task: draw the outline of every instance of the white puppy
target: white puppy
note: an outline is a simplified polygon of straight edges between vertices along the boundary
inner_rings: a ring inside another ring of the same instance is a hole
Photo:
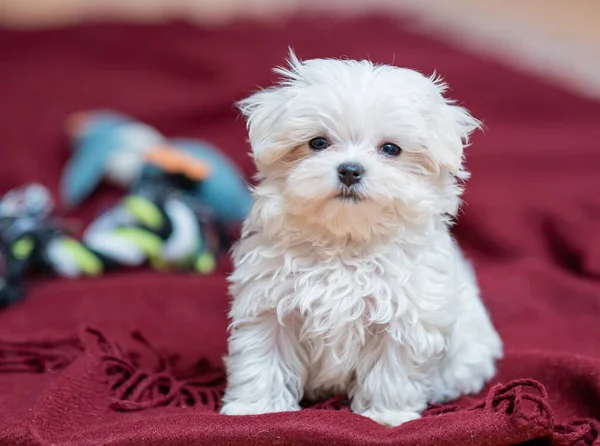
[[[480,123],[465,110],[442,96],[447,87],[438,79],[411,70],[362,61],[319,59],[301,62],[291,53],[288,68],[275,69],[284,79],[276,86],[256,93],[239,104],[248,121],[249,135],[258,174],[254,208],[244,225],[242,238],[233,251],[235,270],[230,279],[233,298],[227,367],[228,381],[222,413],[235,415],[298,410],[300,400],[323,398],[333,394],[348,393],[353,411],[392,427],[419,417],[428,403],[444,401],[480,391],[495,370],[495,360],[502,356],[502,344],[481,302],[474,274],[449,233],[449,227],[458,210],[462,189],[459,182],[468,176],[462,168],[463,151],[469,135]]]

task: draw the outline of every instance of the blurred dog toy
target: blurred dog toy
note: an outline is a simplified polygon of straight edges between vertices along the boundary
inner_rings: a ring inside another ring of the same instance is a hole
[[[166,268],[193,269],[202,274],[208,274],[214,270],[216,262],[216,254],[222,249],[221,240],[215,228],[210,210],[204,204],[200,203],[194,193],[197,181],[201,180],[207,171],[202,164],[190,164],[186,158],[170,159],[172,173],[164,171],[158,176],[152,164],[162,156],[157,153],[149,157],[150,164],[144,167],[139,179],[130,193],[122,201],[95,220],[84,233],[83,241],[86,245],[116,266],[138,266],[148,262],[156,268]]]
[[[42,185],[35,183],[8,192],[0,201],[0,258],[1,262],[0,275],[0,307],[9,305],[20,299],[24,292],[23,282],[26,273],[32,268],[38,267],[44,270],[63,276],[92,275],[99,274],[102,270],[102,261],[96,254],[68,234],[62,222],[52,216],[54,204],[49,191]]]
[[[103,257],[109,267],[138,266],[148,261],[155,267],[191,268],[201,273],[209,273],[214,269],[217,255],[227,244],[224,228],[229,224],[241,221],[247,213],[252,201],[249,191],[236,167],[216,149],[203,142],[191,140],[168,140],[150,127],[115,112],[101,111],[75,114],[68,122],[68,130],[74,139],[75,153],[66,168],[62,179],[61,196],[67,206],[77,206],[87,198],[104,178],[128,191],[127,196],[119,203],[100,216],[84,233],[83,243]]]
[[[185,173],[190,177],[201,177],[188,192],[212,211],[214,220],[223,226],[244,221],[252,205],[252,197],[240,171],[228,158],[215,148],[205,142],[189,139],[167,139],[154,129],[121,114],[111,111],[93,111],[74,114],[68,121],[67,130],[73,139],[74,153],[67,165],[62,179],[61,200],[69,207],[79,206],[94,190],[105,177],[110,182],[127,190],[139,182],[143,173],[148,178],[159,177],[165,173]]]
[[[115,112],[100,111],[74,115],[68,122],[69,131],[74,140],[74,153],[65,170],[61,186],[61,199],[67,206],[76,207],[86,199],[104,178],[128,190],[125,198],[94,221],[85,232],[81,242],[70,236],[61,221],[53,217],[54,204],[48,190],[40,184],[33,184],[9,191],[0,202],[0,306],[8,305],[22,297],[24,275],[30,268],[37,267],[61,276],[98,275],[109,269],[140,265],[148,261],[155,267],[191,268],[201,273],[210,273],[215,267],[217,253],[228,244],[223,228],[230,224],[240,223],[246,216],[252,204],[252,197],[237,167],[214,147],[197,140],[168,140],[152,128]]]

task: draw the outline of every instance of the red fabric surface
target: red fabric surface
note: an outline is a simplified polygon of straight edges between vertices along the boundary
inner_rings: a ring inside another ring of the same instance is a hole
[[[41,279],[31,283],[28,299],[0,314],[0,445],[86,445],[291,444],[358,445],[373,444],[424,445],[595,444],[599,443],[600,392],[600,237],[600,127],[600,106],[491,62],[458,52],[439,42],[405,32],[401,23],[373,17],[342,22],[320,16],[297,19],[278,28],[245,23],[211,32],[180,23],[153,27],[107,25],[41,32],[0,32],[0,192],[30,181],[42,181],[56,192],[60,171],[70,151],[62,127],[66,114],[79,109],[111,107],[145,120],[170,136],[202,137],[219,146],[251,174],[253,169],[246,152],[245,129],[231,103],[253,89],[270,83],[272,66],[281,63],[290,44],[301,57],[346,56],[402,65],[430,72],[435,69],[450,82],[453,94],[487,124],[485,133],[476,134],[467,160],[473,174],[456,234],[475,264],[485,301],[504,340],[507,352],[494,381],[481,394],[428,410],[423,418],[391,430],[350,412],[341,397],[296,413],[234,418],[213,413],[223,384],[219,360],[225,349],[227,297],[223,271],[211,278],[140,271],[82,280]],[[87,220],[117,193],[106,186],[75,217]],[[204,357],[213,366],[195,364]]]

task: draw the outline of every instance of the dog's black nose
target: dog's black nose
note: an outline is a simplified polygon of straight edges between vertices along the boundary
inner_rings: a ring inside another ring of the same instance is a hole
[[[357,163],[344,163],[338,166],[338,175],[339,181],[349,187],[359,182],[364,174],[364,170],[363,166]]]

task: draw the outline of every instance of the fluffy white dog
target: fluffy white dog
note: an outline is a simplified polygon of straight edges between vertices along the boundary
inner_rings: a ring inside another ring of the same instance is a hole
[[[230,279],[233,298],[227,367],[228,383],[221,413],[236,415],[298,410],[301,398],[319,399],[333,394],[348,393],[353,411],[390,427],[418,418],[428,403],[441,402],[479,391],[495,372],[495,361],[502,356],[502,344],[481,302],[474,274],[448,231],[458,211],[462,189],[460,182],[468,176],[462,167],[463,151],[469,135],[480,125],[466,110],[443,96],[447,86],[436,77],[426,77],[413,70],[350,60],[315,59],[300,62],[291,52],[288,68],[275,69],[284,79],[276,86],[256,93],[239,104],[248,121],[249,135],[258,173],[254,207],[244,226],[242,237],[233,252],[235,269]]]

